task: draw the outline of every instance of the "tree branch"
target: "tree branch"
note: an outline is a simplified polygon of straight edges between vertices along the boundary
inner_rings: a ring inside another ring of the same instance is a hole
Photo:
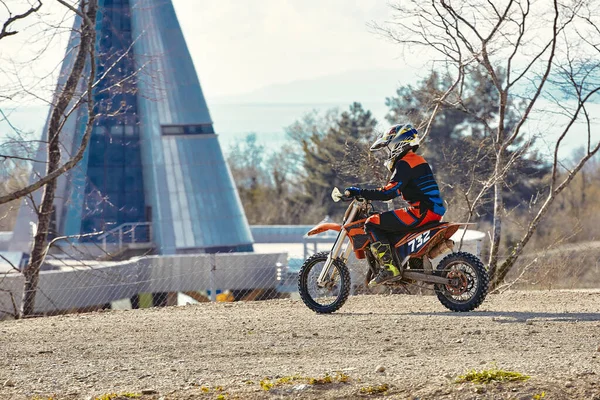
[[[14,15],[10,15],[8,19],[4,22],[0,31],[0,40],[6,37],[14,35],[19,32],[15,30],[11,30],[11,25],[15,22],[26,18],[30,15],[36,12],[41,8],[42,4],[41,0],[37,0],[36,6],[31,6],[26,12],[19,14]]]

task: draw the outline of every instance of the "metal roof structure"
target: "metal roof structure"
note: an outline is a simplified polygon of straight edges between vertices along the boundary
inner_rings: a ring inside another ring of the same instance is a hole
[[[95,107],[100,114],[94,126],[89,146],[81,163],[69,173],[59,179],[55,204],[55,235],[77,235],[98,232],[108,232],[123,241],[151,241],[159,254],[174,254],[204,252],[252,251],[252,236],[232,177],[220,147],[206,101],[171,0],[100,0],[97,27],[97,53],[96,78],[103,76],[94,92]],[[26,199],[22,204],[9,250],[28,252],[37,218]],[[79,146],[85,128],[86,112],[85,107],[70,116],[62,132],[65,153],[73,153]],[[69,42],[58,85],[63,85],[73,60],[78,38],[74,32]],[[39,163],[33,173],[44,174],[45,164]],[[38,159],[45,159],[45,146],[40,146]],[[88,236],[81,241],[93,242],[100,239]],[[40,192],[33,195],[39,204]],[[76,19],[74,29],[80,25],[80,20]],[[48,136],[45,128],[42,142]],[[101,239],[110,240],[106,233]]]

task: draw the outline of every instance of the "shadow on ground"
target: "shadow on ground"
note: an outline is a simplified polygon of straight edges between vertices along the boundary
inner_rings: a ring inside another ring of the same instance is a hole
[[[558,312],[540,312],[488,311],[475,311],[466,313],[446,312],[409,312],[403,313],[389,312],[373,312],[363,313],[343,312],[332,314],[332,316],[342,317],[355,316],[382,315],[399,317],[406,316],[410,317],[415,316],[433,316],[442,317],[444,316],[456,318],[479,318],[483,317],[490,318],[495,318],[495,321],[501,323],[524,323],[529,320],[560,322],[591,321],[600,321],[600,313]]]

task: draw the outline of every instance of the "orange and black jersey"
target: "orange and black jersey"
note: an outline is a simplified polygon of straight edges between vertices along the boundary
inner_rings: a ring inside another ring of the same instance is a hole
[[[396,161],[389,183],[384,187],[376,189],[361,189],[361,196],[370,200],[380,200],[384,201],[393,199],[401,195],[411,206],[424,210],[430,210],[438,215],[443,216],[446,210],[443,203],[438,185],[433,175],[431,168],[424,158],[410,150],[405,156]]]

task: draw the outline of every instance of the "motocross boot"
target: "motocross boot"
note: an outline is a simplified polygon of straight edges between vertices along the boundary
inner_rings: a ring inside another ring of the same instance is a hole
[[[377,258],[381,267],[379,273],[369,282],[368,286],[372,287],[383,283],[393,278],[400,276],[400,271],[394,264],[390,245],[378,241],[371,244],[371,251]]]

